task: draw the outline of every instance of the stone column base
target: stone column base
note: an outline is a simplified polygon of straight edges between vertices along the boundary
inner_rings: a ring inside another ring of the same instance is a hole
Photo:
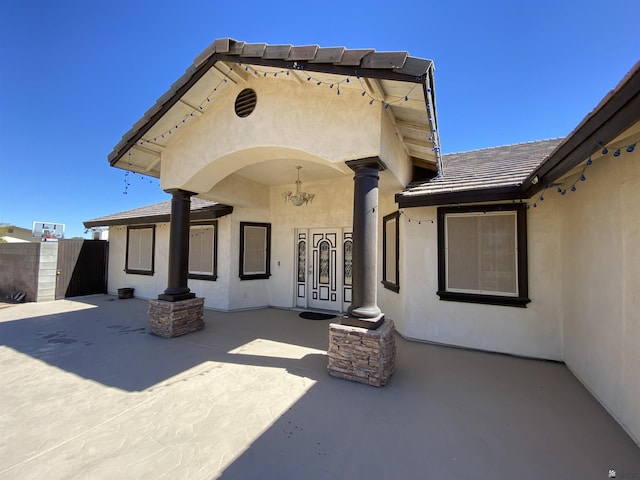
[[[394,332],[395,328],[392,320],[385,319],[382,325],[376,330],[330,323],[328,358],[329,357],[328,371],[330,375],[378,387],[386,385],[394,370],[396,351]]]
[[[193,299],[171,302],[160,300],[150,300],[148,312],[149,320],[149,333],[163,337],[168,338],[180,336],[195,331],[200,330],[204,328],[204,298],[193,298]]]

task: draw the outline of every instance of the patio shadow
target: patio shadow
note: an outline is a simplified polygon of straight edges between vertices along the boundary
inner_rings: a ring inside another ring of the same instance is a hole
[[[232,313],[205,312],[205,329],[182,337],[164,339],[147,333],[147,302],[142,300],[118,300],[108,296],[84,297],[81,301],[97,308],[86,309],[42,315],[0,322],[0,345],[4,345],[66,371],[106,385],[128,391],[143,391],[206,362],[230,363],[288,369],[292,373],[312,377],[325,372],[327,359],[322,352],[326,351],[328,339],[328,321],[304,321],[294,312],[271,309],[250,312]],[[300,354],[297,358],[278,357],[278,344],[299,346]],[[270,342],[272,353],[262,354],[265,342]],[[250,348],[257,343],[263,344],[261,349]]]
[[[223,472],[222,479],[258,478],[352,479],[421,478],[541,480],[547,478],[605,479],[611,469],[617,469],[618,478],[640,478],[640,450],[625,432],[562,364],[410,342],[397,338],[399,355],[396,372],[387,386],[380,389],[326,376],[320,380]]]

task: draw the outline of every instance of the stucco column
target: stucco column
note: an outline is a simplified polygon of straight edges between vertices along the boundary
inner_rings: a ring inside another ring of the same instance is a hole
[[[379,177],[378,172],[386,169],[386,165],[377,157],[373,157],[345,162],[355,172],[354,181],[354,206],[353,213],[352,302],[347,311],[349,315],[342,320],[342,324],[346,325],[376,329],[384,322],[384,316],[377,304],[377,267],[378,245],[378,187]]]
[[[195,294],[191,292],[187,285],[188,279],[189,244],[190,222],[190,198],[194,193],[178,189],[166,190],[172,195],[171,208],[168,277],[168,285],[163,294],[159,295],[157,299],[173,302],[194,298]]]

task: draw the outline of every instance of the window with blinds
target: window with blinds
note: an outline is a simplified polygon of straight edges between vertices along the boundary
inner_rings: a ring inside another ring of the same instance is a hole
[[[190,229],[189,254],[189,277],[197,279],[215,280],[217,273],[217,257],[216,253],[217,245],[217,222],[212,224],[192,225]]]
[[[446,216],[446,247],[447,291],[452,291],[517,296],[517,265],[516,212],[481,213],[453,214]]]
[[[271,225],[264,223],[259,223],[241,222],[240,227],[240,277],[242,280],[257,279],[265,279],[270,277],[270,247]]]
[[[155,226],[135,227],[130,226],[127,230],[127,243],[125,272],[133,274],[139,274],[152,275],[154,272],[154,254],[155,232]]]
[[[528,295],[526,233],[526,211],[523,205],[493,205],[474,207],[446,207],[438,209],[438,294],[441,299],[524,307],[529,302]]]

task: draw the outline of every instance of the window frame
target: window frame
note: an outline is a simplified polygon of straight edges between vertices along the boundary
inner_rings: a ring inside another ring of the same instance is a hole
[[[438,289],[437,294],[441,300],[518,307],[525,308],[531,301],[528,297],[528,266],[527,243],[526,208],[525,204],[501,204],[497,205],[467,206],[463,207],[439,207],[437,213],[438,223]],[[447,215],[456,214],[467,214],[490,213],[493,212],[516,212],[516,244],[517,292],[515,296],[495,294],[453,292],[447,290],[446,227],[446,221]]]
[[[125,257],[125,271],[127,274],[144,275],[153,276],[155,272],[155,254],[156,225],[127,225],[127,235]],[[129,265],[130,239],[130,232],[133,230],[142,230],[145,229],[151,229],[152,234],[151,237],[151,270],[144,270],[136,268],[130,268]]]
[[[213,272],[212,274],[192,273],[188,267],[188,278],[193,279],[211,281],[217,281],[217,265],[218,235],[218,222],[209,220],[210,221],[205,221],[191,222],[190,227],[190,238],[191,236],[191,231],[193,227],[213,227],[213,263],[212,268]],[[191,251],[191,244],[190,246],[190,253]]]
[[[383,274],[382,283],[385,288],[397,293],[400,291],[399,270],[400,250],[399,239],[399,226],[400,212],[397,211],[383,217],[383,258],[382,262],[383,268]],[[387,270],[387,223],[392,220],[395,220],[395,250],[394,254],[395,274],[395,282],[389,280],[388,277],[389,272]]]
[[[271,223],[249,222],[240,222],[239,268],[239,276],[241,280],[252,280],[267,279],[271,277],[270,267],[271,245]],[[265,228],[265,273],[255,273],[245,274],[244,271],[245,243],[245,231],[246,227],[258,227]]]

